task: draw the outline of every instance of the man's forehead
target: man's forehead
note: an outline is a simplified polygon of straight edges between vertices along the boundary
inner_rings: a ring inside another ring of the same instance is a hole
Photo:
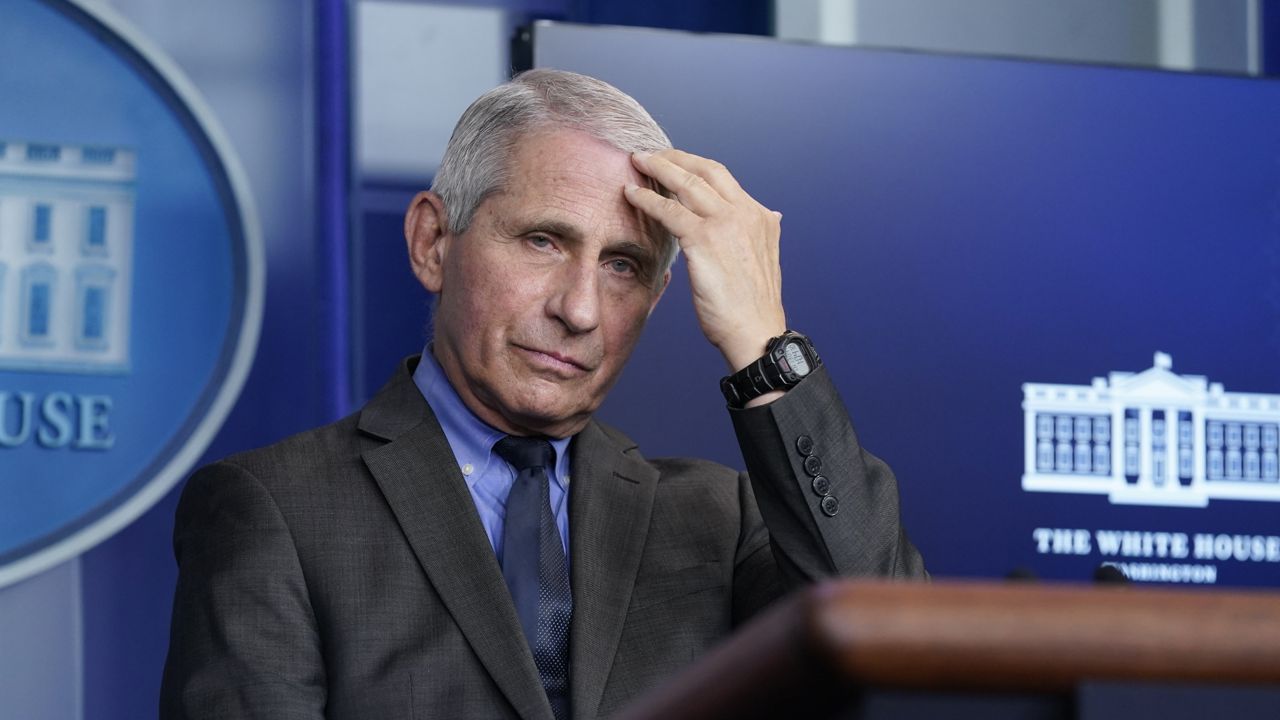
[[[546,129],[527,133],[516,139],[510,161],[510,174],[580,173],[589,175],[614,176],[619,183],[643,181],[644,177],[632,164],[629,153],[582,131],[567,129]]]
[[[631,242],[654,250],[654,233],[650,220],[627,202],[623,190],[628,183],[649,183],[631,164],[630,155],[582,132],[560,130],[527,135],[520,140],[512,156],[507,181],[499,193],[502,197],[500,221],[505,225],[540,226],[546,231],[566,236],[584,236],[604,232],[617,242]]]

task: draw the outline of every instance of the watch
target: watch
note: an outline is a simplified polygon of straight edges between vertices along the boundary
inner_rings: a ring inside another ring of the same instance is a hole
[[[741,409],[749,401],[773,390],[787,389],[795,385],[821,366],[821,361],[811,341],[805,336],[797,332],[789,330],[781,335],[770,339],[764,355],[736,373],[722,378],[720,385],[729,407]]]

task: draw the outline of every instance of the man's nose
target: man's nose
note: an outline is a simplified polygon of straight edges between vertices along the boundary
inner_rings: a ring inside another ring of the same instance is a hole
[[[560,285],[553,294],[549,307],[550,312],[562,322],[574,334],[590,332],[599,325],[601,304],[598,271],[594,264],[584,263],[567,264],[558,281]]]

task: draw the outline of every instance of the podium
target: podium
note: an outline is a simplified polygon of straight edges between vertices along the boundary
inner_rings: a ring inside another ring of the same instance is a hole
[[[1082,712],[1080,688],[1118,688],[1133,703],[1142,704],[1142,689],[1166,700],[1179,692],[1215,693],[1215,688],[1255,688],[1263,694],[1246,697],[1246,705],[1266,705],[1269,714],[1280,701],[1280,594],[1261,592],[1180,591],[1122,586],[1067,586],[965,582],[907,583],[840,580],[817,585],[783,600],[667,684],[652,690],[618,716],[621,720],[703,720],[794,717],[801,718],[891,717],[876,695],[887,693],[900,699],[938,695],[944,698],[977,699],[998,710],[1002,698],[1021,707],[1011,717],[1073,717],[1099,714]],[[1220,699],[1209,699],[1214,708],[1226,708]],[[1115,717],[1143,716],[1129,711]],[[1126,688],[1138,688],[1137,700]]]

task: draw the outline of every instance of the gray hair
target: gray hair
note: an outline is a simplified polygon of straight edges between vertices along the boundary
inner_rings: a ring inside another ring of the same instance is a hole
[[[533,69],[520,74],[477,98],[461,116],[450,139],[431,189],[443,199],[449,231],[459,235],[467,230],[479,205],[487,196],[502,190],[510,175],[510,157],[521,136],[543,129],[568,129],[580,131],[626,153],[661,150],[673,147],[665,132],[636,100],[602,80],[567,71],[551,69]],[[662,249],[662,271],[668,269],[678,253],[678,243],[655,222],[648,222],[656,245]]]

